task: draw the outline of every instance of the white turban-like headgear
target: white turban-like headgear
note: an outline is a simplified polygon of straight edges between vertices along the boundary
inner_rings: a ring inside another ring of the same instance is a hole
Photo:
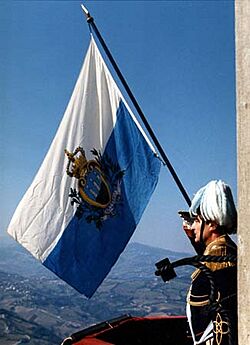
[[[231,234],[236,233],[237,221],[237,213],[234,202],[231,190],[229,186],[220,180],[215,180],[210,182],[205,186],[200,189],[195,195],[192,201],[189,211],[192,216],[200,215],[205,221],[214,221],[220,226],[227,228],[227,233]]]

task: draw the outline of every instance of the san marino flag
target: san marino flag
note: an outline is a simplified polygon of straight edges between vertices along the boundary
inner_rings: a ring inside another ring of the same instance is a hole
[[[50,270],[87,297],[91,297],[110,270],[127,244],[137,225],[157,183],[161,163],[148,139],[126,103],[106,66],[93,38],[92,39],[81,71],[70,101],[58,130],[47,154],[35,178],[17,208],[7,231]]]

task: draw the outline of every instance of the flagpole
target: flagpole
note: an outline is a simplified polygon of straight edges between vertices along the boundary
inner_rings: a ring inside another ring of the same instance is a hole
[[[133,104],[153,141],[156,147],[159,152],[164,163],[168,168],[179,189],[188,205],[189,206],[191,205],[191,201],[184,187],[176,173],[172,165],[166,155],[156,136],[155,135],[146,118],[138,103],[128,85],[119,68],[109,50],[99,31],[94,22],[94,20],[85,6],[81,3],[81,7],[86,16],[87,21],[95,33],[100,42],[112,65],[124,87]]]

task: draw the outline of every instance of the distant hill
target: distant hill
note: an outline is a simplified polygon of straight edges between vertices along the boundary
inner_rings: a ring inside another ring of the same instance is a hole
[[[12,240],[0,238],[0,344],[5,345],[26,343],[36,345],[46,345],[59,344],[61,339],[73,333],[90,325],[125,314],[136,316],[143,316],[155,314],[185,315],[185,299],[190,280],[191,269],[186,267],[179,268],[177,272],[178,277],[167,284],[154,275],[156,262],[166,257],[172,261],[188,255],[152,247],[137,243],[130,243],[108,276],[90,300],[81,295],[45,268],[24,249]]]
[[[31,320],[28,321],[18,315],[18,314],[5,309],[0,309],[0,341],[2,345],[27,344],[41,345],[54,344],[60,344],[61,338],[59,337],[50,330],[36,323]]]

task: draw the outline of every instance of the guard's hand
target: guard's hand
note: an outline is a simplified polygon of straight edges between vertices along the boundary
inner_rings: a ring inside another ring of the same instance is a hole
[[[191,225],[188,221],[184,220],[182,225],[183,229],[189,238],[193,238],[194,236],[193,229],[192,231]]]
[[[186,232],[187,236],[191,239],[193,239],[194,238],[194,234],[191,228],[192,224],[193,218],[191,218],[189,212],[187,211],[178,211],[179,216],[182,218],[183,222],[182,226],[184,231]]]

